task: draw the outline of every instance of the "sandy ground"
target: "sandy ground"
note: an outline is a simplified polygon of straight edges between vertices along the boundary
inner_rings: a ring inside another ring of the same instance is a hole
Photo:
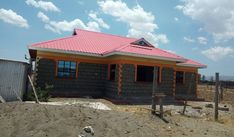
[[[77,137],[81,134],[83,134],[87,137],[92,136],[84,132],[83,129],[86,126],[92,126],[95,132],[93,136],[101,137],[119,136],[124,137],[124,136],[129,137],[168,137],[172,136],[178,137],[185,136],[198,137],[196,136],[219,137],[234,137],[233,111],[232,109],[228,112],[220,112],[220,121],[215,123],[212,119],[212,113],[213,109],[204,107],[207,102],[200,103],[194,102],[189,102],[189,105],[187,109],[186,116],[183,116],[177,112],[182,110],[184,106],[174,106],[170,105],[164,107],[165,111],[165,122],[156,116],[151,115],[149,108],[150,106],[143,106],[115,105],[108,101],[101,99],[60,99],[52,99],[53,102],[92,102],[90,103],[101,102],[112,109],[110,110],[100,110],[74,103],[71,105],[50,105],[46,104],[24,103],[14,102],[10,103],[0,104],[0,137]],[[203,109],[192,109],[198,106]]]
[[[220,105],[222,107],[226,105],[230,110],[228,111],[219,111],[219,121],[215,122],[213,119],[213,108],[207,108],[206,104],[212,104],[212,102],[188,102],[188,106],[185,115],[181,115],[179,112],[183,110],[183,106],[168,105],[164,107],[164,121],[158,117],[151,114],[150,107],[149,105],[116,105],[104,99],[86,99],[76,98],[72,99],[56,98],[52,98],[49,103],[36,104],[31,102],[29,103],[14,102],[8,103],[0,103],[0,137],[77,137],[82,134],[88,137],[93,135],[84,132],[83,128],[86,126],[91,126],[94,130],[94,136],[99,137],[149,137],[180,137],[184,136],[197,137],[203,136],[208,137],[234,137],[234,111],[232,107],[234,104],[233,97],[234,99],[234,92],[231,90],[226,90],[224,94],[224,99]],[[213,90],[211,90],[205,86],[199,86],[199,97],[203,98],[207,101],[212,101],[213,95]]]

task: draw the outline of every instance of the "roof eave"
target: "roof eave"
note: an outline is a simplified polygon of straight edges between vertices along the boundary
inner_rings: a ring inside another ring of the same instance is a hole
[[[178,63],[177,66],[189,67],[202,68],[207,68],[207,66],[205,65],[198,65],[190,64],[186,64]]]
[[[79,55],[89,56],[98,57],[107,57],[113,55],[123,55],[137,57],[147,58],[154,59],[169,61],[178,62],[184,62],[188,61],[186,59],[182,59],[170,58],[157,56],[147,55],[133,53],[125,52],[113,52],[106,54],[102,55],[104,54],[99,54],[83,52],[75,51],[68,51],[56,49],[51,49],[38,47],[28,46],[29,50],[34,50],[43,51],[52,52],[63,53]]]
[[[33,50],[44,51],[51,52],[64,53],[71,54],[80,55],[89,56],[98,57],[102,57],[102,55],[101,54],[89,53],[85,52],[71,51],[62,50],[56,49],[51,49],[45,48],[35,47],[29,46],[29,51],[30,49]]]
[[[119,55],[123,55],[137,57],[147,58],[154,59],[163,60],[168,61],[179,62],[183,62],[188,61],[186,59],[182,59],[170,58],[157,56],[147,55],[133,53],[125,52],[112,52],[107,54],[104,56]]]

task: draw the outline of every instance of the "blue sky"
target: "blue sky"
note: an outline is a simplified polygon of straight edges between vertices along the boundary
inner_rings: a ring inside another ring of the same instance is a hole
[[[234,76],[234,22],[234,0],[228,0],[223,1],[217,0],[180,0],[176,1],[166,0],[162,1],[156,0],[142,0],[110,1],[100,0],[96,1],[92,0],[46,0],[48,1],[40,0],[6,0],[0,2],[0,58],[2,58],[25,61],[23,56],[28,53],[27,46],[33,43],[59,38],[71,35],[74,28],[78,28],[126,36],[133,37],[143,37],[159,48],[173,52],[180,55],[200,62],[207,65],[208,68],[200,70],[200,74],[211,75],[219,71],[221,75],[230,75]]]

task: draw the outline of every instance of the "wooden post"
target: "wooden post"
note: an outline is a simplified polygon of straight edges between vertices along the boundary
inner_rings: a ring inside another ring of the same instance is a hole
[[[151,113],[154,114],[156,113],[156,101],[155,96],[157,85],[157,68],[158,67],[154,66],[153,77],[153,79],[152,88],[153,86],[152,91],[152,109]]]
[[[224,88],[223,87],[223,83],[220,83],[220,101],[223,100],[223,92]]]
[[[196,75],[192,73],[190,78],[189,85],[187,93],[188,96],[191,91],[192,87],[193,86],[191,86],[193,82],[195,77],[193,76]],[[184,105],[182,113],[184,116],[186,109],[188,100],[187,102],[187,100],[189,99],[185,98],[184,103]]]
[[[162,97],[159,97],[159,101],[160,109],[160,118],[163,118],[163,104],[162,99],[163,101]]]
[[[35,88],[31,79],[29,75],[28,74],[28,78],[33,89],[34,95],[35,95],[36,103],[40,104],[39,103],[39,102],[37,94]]]
[[[122,69],[123,65],[122,64],[118,64],[118,94],[119,96],[122,91]]]
[[[15,90],[13,90],[17,98],[21,103],[22,101],[22,100],[18,94]]]
[[[219,89],[219,73],[217,73],[215,74],[216,80],[216,86],[215,91],[215,95],[214,102],[215,100],[214,114],[214,118],[216,122],[218,119],[218,103]]]
[[[187,100],[185,100],[184,103],[184,105],[182,113],[184,115],[186,110],[187,104]]]

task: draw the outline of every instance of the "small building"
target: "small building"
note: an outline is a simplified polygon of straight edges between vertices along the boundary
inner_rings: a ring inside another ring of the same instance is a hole
[[[29,64],[25,62],[8,60],[2,59],[0,59],[0,95],[7,101],[14,101],[19,100],[18,98],[19,96],[22,100],[23,98],[23,96],[26,91],[27,85],[27,76],[28,72]]]
[[[54,86],[53,96],[70,97],[92,96],[93,97],[106,97],[112,99],[132,101],[145,101],[151,99],[152,93],[153,69],[157,66],[157,92],[162,92],[170,97],[188,97],[195,98],[197,94],[198,69],[206,67],[205,65],[163,50],[155,47],[143,38],[138,39],[119,36],[84,30],[76,29],[72,36],[33,44],[29,46],[29,51],[31,59],[35,61],[36,74],[35,81],[37,87],[43,88],[46,83]]]

